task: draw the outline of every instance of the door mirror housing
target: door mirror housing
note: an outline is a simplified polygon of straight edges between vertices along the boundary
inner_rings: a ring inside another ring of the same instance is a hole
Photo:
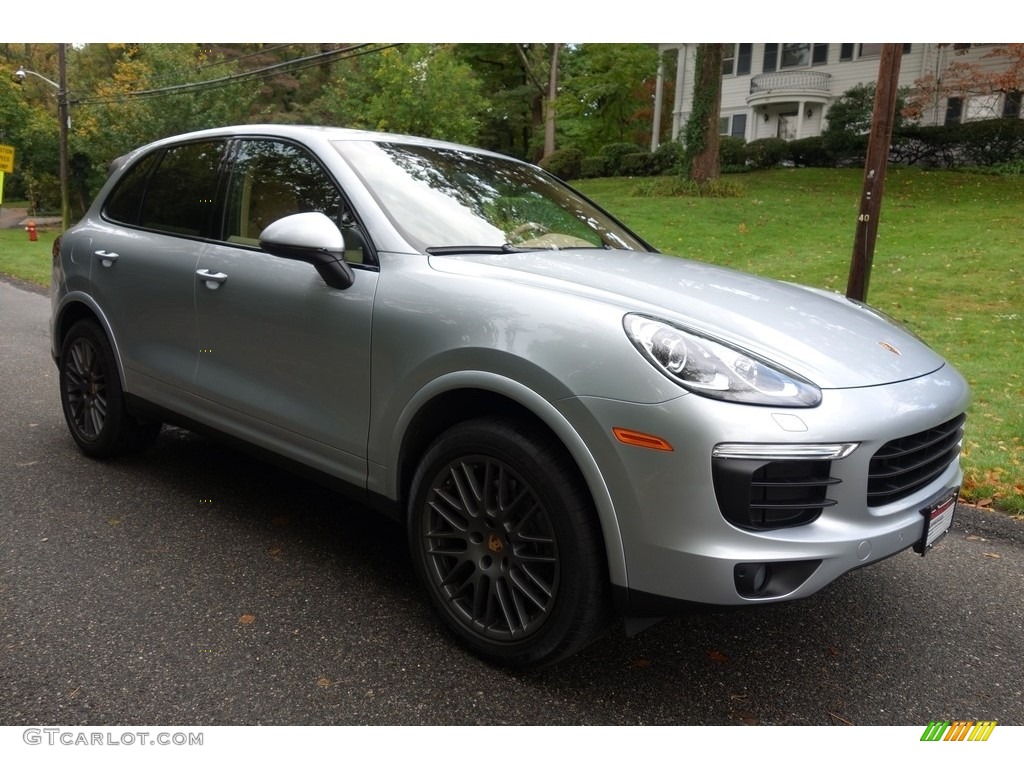
[[[259,242],[264,251],[279,257],[307,262],[314,266],[324,281],[332,288],[346,289],[354,283],[354,272],[344,259],[345,247],[344,237],[334,222],[321,212],[305,212],[290,215],[273,222],[262,231]]]

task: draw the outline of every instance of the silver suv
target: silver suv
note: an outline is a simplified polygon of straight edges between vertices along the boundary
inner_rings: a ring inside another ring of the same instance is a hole
[[[84,219],[61,238],[53,268],[52,352],[58,366],[61,400],[71,435],[84,453],[104,458],[153,443],[163,422],[213,432],[348,487],[406,526],[413,562],[440,617],[471,649],[494,662],[521,666],[551,663],[580,650],[621,614],[629,631],[687,605],[750,605],[805,597],[853,569],[912,547],[924,554],[950,525],[962,476],[958,461],[969,388],[955,370],[904,328],[841,296],[661,255],[596,205],[536,167],[485,151],[408,137],[312,127],[248,126],[205,131],[152,143],[123,158]]]

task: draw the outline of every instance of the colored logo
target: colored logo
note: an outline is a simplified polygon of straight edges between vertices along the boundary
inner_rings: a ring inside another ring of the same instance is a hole
[[[921,737],[920,741],[987,741],[998,721],[931,721]]]

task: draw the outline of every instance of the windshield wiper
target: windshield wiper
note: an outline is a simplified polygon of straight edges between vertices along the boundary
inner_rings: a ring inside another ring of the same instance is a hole
[[[481,254],[498,254],[517,253],[539,249],[533,248],[521,248],[506,243],[502,245],[465,245],[433,246],[426,248],[426,252],[432,255],[456,255],[480,253]]]

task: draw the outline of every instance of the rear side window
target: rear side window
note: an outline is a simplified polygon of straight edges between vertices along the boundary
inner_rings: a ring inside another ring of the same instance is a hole
[[[227,141],[193,143],[173,147],[146,157],[127,172],[113,192],[105,209],[106,215],[113,220],[169,233],[205,237],[213,236],[215,199],[221,165],[227,146]]]
[[[140,209],[149,175],[157,164],[160,153],[153,153],[148,155],[127,171],[109,197],[105,205],[104,214],[109,218],[115,221],[132,225],[138,225]]]

